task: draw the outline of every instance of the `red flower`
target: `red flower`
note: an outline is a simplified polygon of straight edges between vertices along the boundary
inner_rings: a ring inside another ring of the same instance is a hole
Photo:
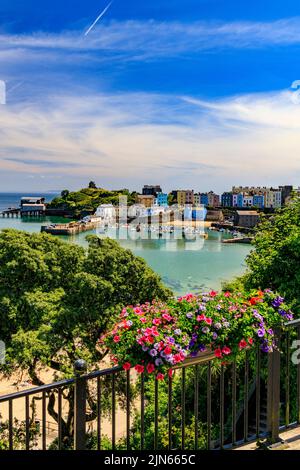
[[[154,372],[155,368],[154,364],[150,363],[148,363],[147,368],[147,372],[150,374]]]
[[[123,369],[127,371],[128,370],[131,368],[131,364],[128,362],[127,362],[123,364]]]
[[[162,318],[167,321],[171,321],[172,319],[172,318],[169,314],[165,313],[162,315]]]
[[[211,325],[212,323],[212,319],[210,318],[206,318],[205,321],[206,324]]]
[[[135,366],[135,370],[140,374],[144,372],[144,367],[143,365],[139,365],[139,364]]]
[[[164,380],[164,374],[160,373],[158,373],[156,377],[157,380]]]
[[[206,316],[203,314],[199,315],[198,315],[196,319],[198,322],[203,321],[207,320],[206,319]]]
[[[175,371],[171,369],[169,369],[168,374],[168,375],[171,379],[173,375],[174,375]]]
[[[222,353],[225,355],[229,355],[231,353],[231,349],[227,346],[224,346],[222,349]]]
[[[256,305],[257,303],[262,301],[261,297],[252,297],[249,302],[250,302],[251,305]]]
[[[247,346],[247,341],[246,343],[245,339],[242,339],[239,343],[239,348],[242,349],[246,348]]]
[[[248,342],[251,346],[253,343],[253,338],[248,338]]]
[[[172,350],[170,346],[168,346],[164,349],[164,353],[167,355],[170,355],[172,352]]]
[[[147,321],[148,320],[144,317],[141,317],[140,320],[142,323],[146,323]]]
[[[154,318],[152,323],[155,325],[160,325],[161,324],[161,320],[158,318]]]
[[[140,307],[136,307],[135,306],[134,311],[137,315],[143,315],[143,312],[141,308]]]
[[[218,296],[217,295],[218,293],[216,291],[212,291],[208,294],[212,297]]]
[[[231,292],[228,291],[224,293],[225,298],[226,297],[230,297],[231,296]]]
[[[215,350],[214,353],[215,357],[220,358],[222,358],[222,352],[220,348],[219,348]]]
[[[119,337],[121,336],[115,335],[113,339],[114,342],[117,343],[119,342],[121,338]]]

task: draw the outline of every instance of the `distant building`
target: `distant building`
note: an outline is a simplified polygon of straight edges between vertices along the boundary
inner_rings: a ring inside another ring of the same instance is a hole
[[[260,221],[260,216],[258,212],[256,211],[241,211],[237,210],[235,214],[234,219],[234,224],[237,226],[249,228],[254,228]]]
[[[221,195],[221,205],[224,207],[233,207],[233,194],[230,192],[226,192]]]
[[[100,217],[104,219],[114,219],[112,218],[116,217],[116,208],[111,204],[103,204],[99,206],[98,207],[96,211],[96,216]]]
[[[220,196],[216,194],[212,191],[211,190],[208,194],[208,206],[212,207],[216,207],[220,206]]]
[[[282,197],[282,204],[286,204],[289,200],[291,197],[293,190],[293,186],[289,185],[284,185],[286,186],[279,186],[279,190],[281,191]]]
[[[268,188],[265,192],[264,196],[265,198],[265,207],[268,208],[275,208],[273,209],[280,208],[282,205],[282,195],[281,191],[276,189],[270,188]]]
[[[168,195],[169,194],[160,192],[156,194],[155,203],[155,205],[157,205],[161,207],[165,207],[168,206]]]
[[[162,193],[162,190],[160,186],[158,185],[144,185],[143,189],[142,190],[142,195],[156,196],[158,193]]]
[[[201,193],[200,196],[200,201],[201,205],[208,206],[209,204],[208,194],[206,193]]]
[[[243,206],[241,207],[252,207],[253,205],[253,196],[248,194],[244,194],[243,197]]]
[[[155,199],[154,195],[137,195],[137,201],[136,199],[137,204],[140,204],[147,208],[153,207]]]
[[[177,202],[179,206],[183,206],[192,204],[193,206],[194,202],[194,191],[192,190],[178,190],[177,193]]]
[[[22,197],[20,203],[20,209],[21,215],[44,215],[45,213],[46,207],[45,202],[45,198],[41,197],[30,197],[26,196],[28,197]]]
[[[197,206],[201,205],[201,194],[199,193],[195,193],[194,196],[194,205]]]
[[[239,196],[241,194],[244,198],[245,195],[252,196],[264,196],[264,208],[280,208],[284,202],[282,191],[283,187],[285,194],[288,194],[292,186],[280,187],[279,189],[263,187],[254,187],[244,186],[246,187],[238,186],[240,187],[233,186],[232,190],[234,202],[235,202],[235,195]],[[243,202],[242,206],[240,203],[241,202],[238,198],[236,206],[234,203],[234,207],[247,207]]]
[[[265,207],[264,200],[264,196],[262,195],[257,194],[253,196],[253,206],[258,208],[263,209]]]

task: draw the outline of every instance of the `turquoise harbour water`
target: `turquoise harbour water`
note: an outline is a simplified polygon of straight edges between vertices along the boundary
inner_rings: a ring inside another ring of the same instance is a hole
[[[145,259],[150,266],[161,276],[166,285],[173,289],[176,294],[204,291],[210,289],[219,289],[223,281],[231,279],[243,273],[246,268],[245,259],[251,248],[249,245],[239,244],[221,244],[222,238],[228,236],[217,232],[208,231],[208,239],[201,238],[196,241],[153,239],[145,240],[136,240],[129,238],[134,236],[130,232],[127,240],[122,239],[118,240],[122,247],[132,250],[137,255]],[[0,230],[4,228],[13,228],[30,232],[40,232],[41,226],[50,222],[66,222],[66,219],[50,218],[35,219],[5,218],[0,217]],[[82,246],[86,245],[86,236],[94,231],[90,231],[71,237],[60,237],[71,243],[77,243]],[[3,197],[0,196],[0,211],[15,204],[8,204],[8,198],[6,194],[5,207],[3,207]],[[111,230],[106,235],[113,235],[115,231]]]

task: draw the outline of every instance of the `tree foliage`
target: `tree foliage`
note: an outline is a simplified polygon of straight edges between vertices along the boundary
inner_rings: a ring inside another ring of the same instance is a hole
[[[88,188],[84,188],[78,191],[70,192],[68,190],[64,190],[60,195],[52,200],[48,207],[53,209],[76,210],[96,210],[100,204],[109,204],[118,205],[120,196],[127,196],[129,205],[135,203],[136,193],[130,193],[127,189],[123,189],[111,191],[101,188],[96,188],[95,182],[90,182]],[[95,186],[90,184],[93,183]]]
[[[295,198],[288,206],[276,212],[276,214],[270,218],[266,218],[259,226],[254,240],[254,249],[247,258],[248,271],[244,278],[244,281],[247,287],[257,287],[261,288],[270,287],[278,291],[285,296],[288,301],[300,306],[299,295],[300,273],[300,198]]]
[[[75,358],[85,358],[90,365],[100,360],[95,345],[100,334],[104,332],[124,305],[152,300],[153,297],[166,298],[170,293],[161,283],[159,278],[146,264],[142,259],[133,255],[131,251],[121,248],[117,242],[109,239],[99,239],[93,235],[88,237],[89,245],[87,250],[45,234],[31,234],[10,229],[2,231],[0,235],[0,337],[6,344],[8,362],[12,369],[17,366],[29,370],[34,381],[36,377],[38,364],[47,364],[65,373],[71,373]]]

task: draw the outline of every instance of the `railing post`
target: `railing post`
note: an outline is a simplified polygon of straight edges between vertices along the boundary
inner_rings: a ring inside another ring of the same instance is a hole
[[[279,441],[280,413],[280,353],[279,349],[280,337],[280,331],[277,330],[275,333],[276,343],[276,347],[273,352],[268,354],[268,371],[267,394],[267,427],[271,437],[274,442]]]
[[[86,446],[86,386],[87,386],[85,377],[83,376],[87,369],[87,363],[83,360],[76,360],[74,364],[75,378],[74,405],[74,450],[85,450]]]

